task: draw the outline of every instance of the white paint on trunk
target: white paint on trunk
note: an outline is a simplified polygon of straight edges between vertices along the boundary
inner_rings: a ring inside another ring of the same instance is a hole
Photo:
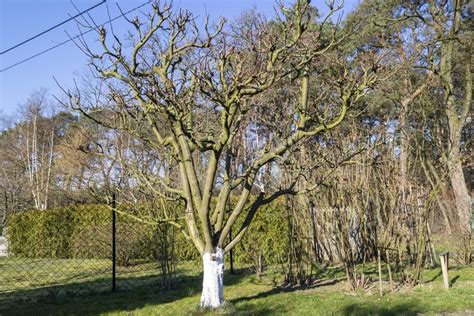
[[[201,299],[200,303],[201,307],[212,308],[216,308],[222,305],[223,301],[223,287],[224,265],[224,251],[220,248],[216,248],[214,253],[204,253],[202,257],[203,259],[203,286]]]
[[[0,236],[0,257],[4,257],[8,256],[8,242],[6,238],[7,237]]]

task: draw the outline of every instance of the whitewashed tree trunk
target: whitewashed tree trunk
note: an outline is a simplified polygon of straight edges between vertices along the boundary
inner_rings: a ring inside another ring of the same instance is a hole
[[[202,257],[203,259],[203,286],[201,299],[200,303],[201,307],[208,308],[216,308],[222,305],[223,301],[223,288],[224,266],[224,251],[220,248],[216,248],[214,253],[205,252]]]

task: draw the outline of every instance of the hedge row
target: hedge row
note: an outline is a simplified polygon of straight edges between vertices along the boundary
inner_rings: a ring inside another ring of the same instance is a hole
[[[112,233],[110,208],[105,205],[80,205],[39,211],[35,210],[14,214],[10,220],[8,229],[9,251],[11,255],[32,258],[66,258],[103,259],[111,257],[111,245]],[[279,203],[262,207],[257,214],[242,242],[234,251],[236,262],[251,264],[255,263],[258,256],[263,256],[266,263],[276,263],[284,260],[287,242],[287,232],[284,208]],[[146,210],[145,206],[136,207],[126,206],[121,206],[117,215],[116,234],[117,248],[117,258],[119,263],[126,264],[135,259],[159,259],[165,252],[163,246],[171,247],[171,227],[167,227],[143,223],[120,213],[142,213]],[[177,259],[186,260],[198,259],[199,255],[190,241],[186,240],[182,234],[175,230],[174,239],[174,252]],[[149,209],[147,214],[154,213]],[[163,238],[167,238],[166,244]]]

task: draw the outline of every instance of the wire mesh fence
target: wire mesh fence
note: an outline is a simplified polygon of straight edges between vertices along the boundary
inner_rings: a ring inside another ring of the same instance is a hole
[[[160,229],[144,229],[144,225],[123,213],[115,212],[113,206],[103,206],[92,205],[51,210],[24,212],[11,220],[7,232],[7,237],[3,239],[2,252],[0,258],[0,305],[5,302],[47,300],[67,296],[93,294],[115,291],[129,290],[144,286],[163,286],[163,270],[169,274],[169,263],[163,261],[162,245],[160,246]],[[165,270],[163,264],[168,264]]]

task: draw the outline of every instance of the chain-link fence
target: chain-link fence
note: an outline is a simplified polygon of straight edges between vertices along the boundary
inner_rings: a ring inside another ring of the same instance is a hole
[[[6,237],[2,238],[2,251],[0,255],[0,303],[8,301],[34,301],[44,299],[53,299],[58,297],[134,289],[143,286],[166,286],[166,280],[174,270],[166,243],[163,246],[163,228],[157,226],[152,228],[123,212],[115,211],[113,205],[88,205],[50,210],[23,212],[15,215],[10,222],[7,231]],[[165,231],[166,238],[170,233]]]

